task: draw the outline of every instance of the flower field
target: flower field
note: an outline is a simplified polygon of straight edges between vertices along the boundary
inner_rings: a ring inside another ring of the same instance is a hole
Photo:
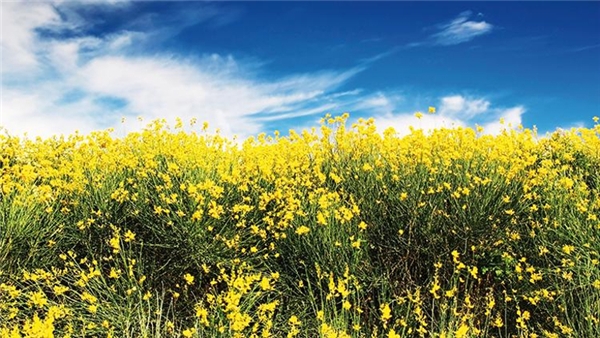
[[[269,136],[263,134],[238,142],[208,131],[208,125],[185,127],[180,120],[173,128],[160,120],[118,139],[108,131],[35,140],[0,135],[0,337],[491,337],[600,337],[600,124],[539,137],[531,130],[521,128],[493,136],[468,128],[441,129],[426,133],[418,129],[401,138],[392,130],[377,130],[375,120],[361,120],[350,126],[346,116],[324,118],[320,129]]]

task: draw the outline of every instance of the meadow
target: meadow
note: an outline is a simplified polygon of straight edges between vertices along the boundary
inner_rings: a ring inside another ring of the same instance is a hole
[[[0,134],[0,337],[512,337],[600,337],[600,124],[541,136],[526,128],[509,129],[496,136],[485,135],[480,128],[439,129],[428,133],[416,129],[402,138],[391,129],[380,131],[372,119],[347,124],[348,115],[323,118],[320,128],[281,135],[259,135],[237,142],[192,121],[171,126],[156,120],[140,131],[114,138],[110,130],[43,139],[29,139]]]

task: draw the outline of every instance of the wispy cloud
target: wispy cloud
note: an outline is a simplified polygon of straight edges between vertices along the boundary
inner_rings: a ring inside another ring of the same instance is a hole
[[[568,52],[572,52],[575,53],[584,51],[593,49],[600,48],[600,44],[592,44],[594,45],[590,45],[574,48],[569,50]]]
[[[261,131],[267,122],[320,114],[339,105],[349,97],[352,101],[360,93],[359,89],[337,92],[338,88],[369,66],[366,61],[348,69],[315,71],[308,73],[293,74],[279,78],[263,78],[252,63],[248,64],[230,55],[211,54],[192,58],[164,53],[146,54],[138,52],[130,53],[130,46],[159,35],[173,34],[173,25],[148,23],[144,31],[136,31],[143,22],[163,20],[147,15],[135,24],[102,36],[86,35],[81,23],[81,17],[76,13],[60,16],[61,4],[36,3],[32,4],[13,4],[3,13],[3,29],[14,34],[2,40],[3,53],[10,56],[4,63],[3,99],[1,122],[11,133],[47,136],[79,130],[84,132],[116,125],[122,116],[131,117],[144,116],[146,120],[165,117],[196,118],[207,121],[225,134],[249,135]],[[77,32],[69,37],[40,37],[39,30],[50,27],[57,30],[71,30]],[[182,27],[199,21],[184,15]],[[25,71],[38,74],[26,80],[21,77]],[[214,19],[215,13],[209,10],[209,17]],[[20,16],[20,20],[4,20]],[[76,11],[72,6],[67,11]]]
[[[449,46],[467,42],[477,37],[488,33],[492,31],[493,27],[494,26],[484,21],[472,21],[468,19],[472,16],[472,12],[467,11],[462,13],[456,18],[450,22],[439,26],[440,31],[432,35],[431,37],[436,45]]]
[[[24,74],[36,69],[39,65],[38,58],[36,54],[36,50],[39,43],[35,29],[39,27],[49,27],[53,25],[59,24],[61,20],[59,15],[51,6],[44,4],[28,3],[25,10],[22,3],[6,3],[2,2],[2,34],[0,42],[2,46],[3,58],[2,73],[19,73]]]

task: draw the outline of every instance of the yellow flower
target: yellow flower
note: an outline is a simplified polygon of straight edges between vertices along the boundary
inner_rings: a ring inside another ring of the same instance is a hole
[[[462,338],[466,337],[469,330],[469,328],[464,322],[455,332],[455,337],[458,338]]]
[[[441,296],[437,293],[440,288],[441,288],[437,281],[437,279],[433,284],[431,290],[430,288],[430,292],[434,297],[435,299],[439,299],[440,297]]]
[[[135,236],[137,235],[129,230],[124,234],[124,241],[126,242],[130,242],[135,240]]]
[[[143,299],[144,301],[145,299],[145,301],[150,299],[152,296],[151,292],[149,291],[148,291],[144,294]]]
[[[498,314],[492,323],[492,327],[493,326],[497,328],[501,328],[504,324],[502,319],[499,315]]]
[[[69,290],[69,288],[65,286],[54,286],[53,289],[55,295],[59,296],[63,294]]]
[[[196,312],[196,317],[201,321],[199,322],[206,326],[209,326],[210,324],[208,320],[208,310],[204,308],[201,304],[196,304],[195,308]]]
[[[575,250],[575,247],[571,245],[565,245],[562,247],[562,251],[566,254],[568,255]]]
[[[428,108],[428,113],[433,114],[436,112],[436,108],[431,106]]]
[[[260,285],[261,289],[267,291],[265,290],[270,290],[274,288],[270,285],[270,282],[268,278],[264,277],[261,280]]]
[[[42,291],[37,291],[39,292],[35,292],[30,295],[30,302],[34,305],[38,307],[42,307],[48,304],[48,303],[47,299],[45,295]]]
[[[188,273],[186,273],[183,277],[187,285],[193,285],[195,277]]]
[[[366,230],[367,228],[367,224],[365,222],[361,221],[358,226],[361,231]]]
[[[389,304],[384,304],[380,307],[381,315],[381,320],[385,322],[387,322],[392,317],[391,314],[391,310]]]
[[[109,278],[114,279],[120,278],[119,277],[121,273],[121,271],[120,269],[118,270],[113,267],[112,267],[110,272],[109,274]]]
[[[445,291],[445,295],[447,298],[451,298],[455,296],[457,290],[456,288],[452,288],[452,289]]]
[[[82,300],[87,302],[91,304],[93,304],[97,302],[97,298],[88,292],[86,291],[82,293],[80,297],[81,297]]]
[[[424,116],[421,112],[417,112],[413,115],[419,119],[420,119]]]
[[[310,228],[309,228],[306,226],[301,226],[297,228],[295,232],[296,234],[301,235],[308,234],[306,233],[310,232]]]
[[[396,333],[394,329],[391,329],[388,333],[387,337],[390,338],[401,338],[401,336],[400,335]]]
[[[469,268],[469,272],[472,276],[474,279],[478,279],[478,270],[477,266],[472,266],[474,267]]]
[[[113,253],[119,253],[120,251],[120,238],[117,232],[114,234],[116,235],[109,240],[109,244],[113,249]]]
[[[302,323],[298,318],[297,316],[293,315],[289,318],[289,322],[291,325],[298,326],[302,324]]]
[[[188,338],[189,338],[193,337],[196,331],[196,329],[194,328],[188,328],[182,332],[183,337]]]
[[[458,251],[456,250],[455,250],[451,252],[451,254],[453,258],[454,263],[457,264],[460,262],[459,259],[460,255]]]

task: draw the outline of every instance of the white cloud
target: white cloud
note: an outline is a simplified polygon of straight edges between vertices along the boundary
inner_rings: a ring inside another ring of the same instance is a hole
[[[440,30],[439,32],[432,35],[431,37],[434,41],[434,44],[445,46],[454,45],[470,41],[476,37],[491,32],[494,26],[484,21],[468,21],[472,13],[468,11],[462,13],[456,18],[450,22],[439,26]]]
[[[411,127],[415,129],[421,129],[427,132],[441,128],[468,127],[475,127],[475,123],[482,125],[486,134],[499,134],[505,129],[516,129],[522,122],[522,116],[525,112],[524,106],[518,106],[510,108],[492,108],[490,102],[483,98],[477,98],[467,97],[460,95],[448,95],[440,98],[437,112],[434,114],[423,113],[421,118],[416,117],[414,112],[403,112],[395,113],[391,112],[374,116],[379,130],[382,131],[392,126],[396,131],[398,135],[408,135],[411,131]]]
[[[196,118],[207,121],[215,128],[220,128],[224,134],[250,135],[262,130],[264,122],[322,113],[326,109],[334,109],[333,99],[337,88],[365,68],[361,66],[339,71],[325,71],[291,75],[283,78],[267,80],[262,79],[233,57],[214,54],[192,60],[168,55],[129,55],[127,48],[137,41],[143,41],[157,34],[153,31],[141,33],[125,30],[98,37],[77,34],[76,38],[40,39],[35,29],[52,25],[55,30],[73,29],[80,33],[86,24],[73,8],[77,6],[65,1],[68,15],[61,17],[55,9],[63,3],[37,3],[35,10],[30,12],[28,7],[11,6],[10,11],[21,16],[19,20],[3,21],[3,26],[20,39],[3,39],[2,49],[15,60],[8,63],[15,72],[2,84],[4,92],[0,123],[15,135],[27,131],[31,135],[49,136],[55,134],[70,133],[77,129],[84,132],[116,125],[122,116],[143,116],[147,120],[166,117]],[[24,81],[18,79],[24,70],[13,67],[16,61],[30,67],[44,68],[46,74]],[[116,99],[124,103],[124,107],[115,107],[105,103]],[[357,90],[338,93],[339,97],[358,95]],[[187,17],[185,24],[197,22]],[[215,17],[214,9],[209,16]]]
[[[374,116],[377,129],[382,132],[389,128],[394,128],[398,136],[404,136],[411,133],[411,128],[416,130],[421,129],[427,132],[429,132],[435,129],[446,128],[452,128],[466,125],[465,122],[458,119],[456,119],[439,115],[423,115],[420,119],[416,117],[414,113],[401,113],[397,114],[389,114]]]
[[[313,108],[309,108],[305,110],[295,110],[292,112],[256,118],[254,120],[262,122],[283,120],[307,116],[322,114],[336,110],[339,107],[335,104],[330,103],[328,104],[324,104]]]
[[[218,72],[211,71],[213,62],[222,61],[212,56],[193,64],[167,58],[147,58],[117,57],[107,56],[94,59],[79,70],[78,85],[88,92],[104,96],[120,98],[128,103],[126,111],[131,115],[141,115],[151,119],[169,116],[190,119],[194,117],[207,121],[227,134],[248,135],[260,131],[260,122],[269,121],[321,113],[317,107],[307,108],[304,104],[311,99],[319,98],[331,88],[337,87],[355,73],[351,70],[344,72],[324,72],[316,74],[302,74],[268,82],[242,77],[235,71],[235,62],[230,65],[234,70],[228,70],[226,65],[222,65]],[[292,106],[293,112],[282,115],[279,107]],[[267,113],[261,118],[252,118],[258,112]],[[322,109],[333,108],[330,104]]]
[[[71,2],[64,2],[65,6],[71,6],[66,15],[60,16],[54,7],[62,4],[35,3],[34,9],[12,6],[9,10],[21,17],[4,21],[7,11],[3,13],[2,27],[15,34],[2,40],[2,46],[5,57],[3,66],[9,65],[11,72],[4,77],[1,119],[0,123],[12,134],[21,134],[26,131],[32,136],[47,136],[79,130],[84,133],[116,125],[123,133],[140,127],[132,124],[118,125],[122,116],[129,117],[129,121],[143,115],[145,122],[153,119],[179,117],[185,120],[196,118],[220,129],[226,135],[236,134],[242,137],[264,131],[270,122],[287,120],[327,113],[337,114],[347,111],[364,115],[375,115],[379,128],[394,126],[401,135],[409,132],[409,126],[426,129],[470,125],[483,120],[490,132],[496,132],[502,128],[493,122],[503,116],[508,123],[519,124],[525,108],[492,109],[489,100],[456,95],[441,97],[437,115],[426,115],[419,119],[402,107],[405,97],[391,91],[370,93],[351,88],[344,91],[337,90],[368,66],[364,63],[346,70],[326,70],[267,79],[261,77],[261,67],[238,59],[230,55],[211,54],[193,59],[163,54],[145,55],[138,50],[130,54],[130,48],[165,33],[150,31],[140,32],[126,29],[98,37],[81,34],[87,24],[76,12]],[[75,38],[41,39],[35,30],[40,27],[50,27],[57,31],[72,29],[78,32]],[[21,74],[30,69],[38,70],[42,74],[22,81]],[[465,20],[454,20],[445,30],[452,31],[451,26],[469,23]],[[187,17],[186,24],[197,21]],[[209,17],[217,15],[212,11]]]
[[[3,56],[2,65],[2,73],[18,73],[22,74],[33,71],[38,70],[39,62],[37,52],[37,47],[40,42],[36,35],[35,29],[37,28],[55,25],[60,23],[60,17],[56,11],[50,5],[43,3],[8,3],[2,2],[1,20],[2,30],[0,41]]]
[[[470,119],[478,115],[487,111],[490,105],[490,102],[484,99],[470,99],[460,95],[454,95],[452,96],[443,97],[438,111],[441,115],[455,116],[459,116],[464,119]]]
[[[500,134],[504,130],[515,129],[519,127],[522,123],[522,116],[525,112],[525,108],[521,106],[511,108],[502,110],[497,113],[498,120],[490,122],[483,125],[484,131],[485,134],[496,135]]]
[[[35,92],[29,93],[17,90],[3,90],[2,105],[2,127],[6,127],[11,135],[22,135],[48,137],[58,134],[70,134],[77,130],[83,133],[88,133],[92,131],[107,127],[95,120],[94,115],[101,114],[102,108],[95,104],[93,98],[87,98],[66,104],[58,104],[49,99],[49,97],[58,97],[62,89],[46,87],[40,88]]]

